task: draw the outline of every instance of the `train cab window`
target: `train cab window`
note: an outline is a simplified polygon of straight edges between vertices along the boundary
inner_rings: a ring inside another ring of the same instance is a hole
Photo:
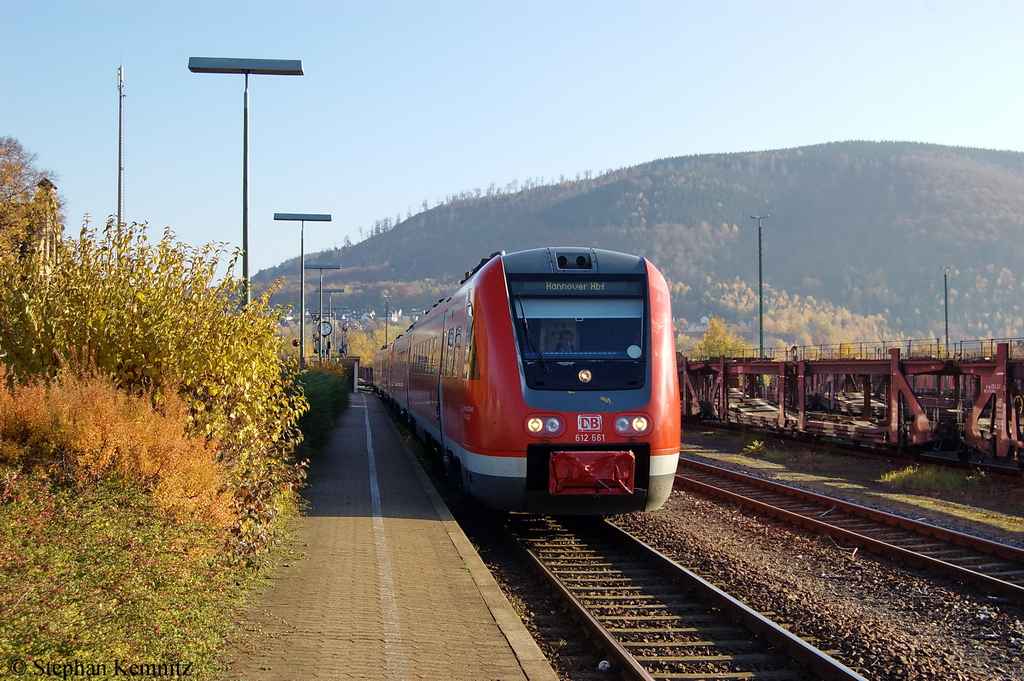
[[[557,298],[518,298],[516,304],[522,356],[550,355],[552,359],[575,358],[610,359],[639,359],[643,354],[643,300],[624,298],[611,299]]]
[[[522,373],[528,388],[538,390],[628,390],[645,388],[648,367],[649,312],[647,306],[647,280],[643,274],[583,275],[546,274],[538,272],[511,274],[506,278]]]
[[[646,364],[644,299],[640,297],[526,297],[514,296],[512,300],[523,370],[529,387],[542,390],[603,390],[640,388],[645,384]]]

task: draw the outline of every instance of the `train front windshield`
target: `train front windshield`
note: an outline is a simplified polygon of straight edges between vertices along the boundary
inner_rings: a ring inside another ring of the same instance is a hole
[[[510,297],[521,359],[528,387],[543,390],[601,390],[638,388],[644,385],[646,372],[645,301],[645,282],[638,280],[609,280],[586,277],[572,277],[509,281]]]

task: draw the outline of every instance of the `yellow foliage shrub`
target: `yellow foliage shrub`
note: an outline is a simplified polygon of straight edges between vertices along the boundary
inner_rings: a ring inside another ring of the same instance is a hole
[[[152,394],[133,394],[117,388],[111,379],[100,376],[78,376],[66,371],[49,383],[39,380],[0,388],[0,463],[46,470],[52,477],[82,486],[103,478],[121,479],[145,487],[157,505],[182,520],[199,520],[225,528],[235,521],[223,468],[218,462],[217,442],[187,433],[189,410],[173,389],[161,394],[159,410],[153,407]]]
[[[275,519],[295,503],[295,490],[305,477],[305,466],[291,455],[303,437],[296,424],[308,405],[296,381],[297,369],[280,358],[279,324],[287,310],[270,305],[271,290],[245,303],[244,282],[232,276],[233,262],[228,262],[224,276],[223,247],[213,244],[196,249],[178,241],[168,229],[159,240],[150,241],[145,224],[115,225],[110,221],[101,231],[84,226],[78,238],[64,237],[48,255],[34,254],[0,270],[0,355],[10,374],[9,382],[28,383],[38,377],[53,379],[70,366],[88,366],[109,377],[117,387],[134,394],[148,393],[158,406],[174,392],[187,406],[187,433],[216,444],[218,461],[225,475],[234,515],[232,555],[250,561],[265,554],[273,540]],[[138,456],[116,443],[122,441],[104,421],[121,408],[112,403],[80,413],[64,410],[57,425],[43,429],[73,451],[76,474],[124,468],[135,457],[137,475],[169,485],[170,480],[141,462],[176,459],[174,450],[158,454],[155,443]],[[48,439],[29,452],[8,451],[5,457],[42,456],[65,462]],[[178,405],[168,401],[166,414],[177,413]],[[129,421],[127,428],[143,431],[143,424]],[[190,495],[187,485],[174,494]]]

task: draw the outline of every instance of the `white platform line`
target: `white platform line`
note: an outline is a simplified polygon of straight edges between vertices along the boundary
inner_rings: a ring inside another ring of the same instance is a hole
[[[368,458],[373,527],[378,565],[379,595],[382,614],[387,677],[390,679],[405,680],[405,664],[399,625],[392,570],[384,529],[381,504],[368,410],[366,396],[362,394],[366,432],[366,445]]]

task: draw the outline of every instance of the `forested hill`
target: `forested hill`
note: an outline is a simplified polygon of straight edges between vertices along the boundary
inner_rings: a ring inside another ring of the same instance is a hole
[[[756,330],[757,224],[749,215],[771,215],[762,225],[767,335],[783,344],[900,337],[935,337],[942,334],[943,267],[949,266],[950,339],[1024,336],[1024,153],[896,142],[842,142],[784,150],[671,158],[573,181],[465,193],[394,225],[384,221],[369,238],[352,246],[309,256],[306,261],[343,267],[328,278],[329,285],[350,287],[349,307],[379,307],[379,294],[387,287],[394,306],[427,307],[487,254],[550,245],[586,245],[649,256],[672,283],[674,315],[692,320],[710,313]],[[258,273],[256,282],[295,277],[295,260]],[[278,298],[282,301],[297,299],[295,282],[288,282]]]

